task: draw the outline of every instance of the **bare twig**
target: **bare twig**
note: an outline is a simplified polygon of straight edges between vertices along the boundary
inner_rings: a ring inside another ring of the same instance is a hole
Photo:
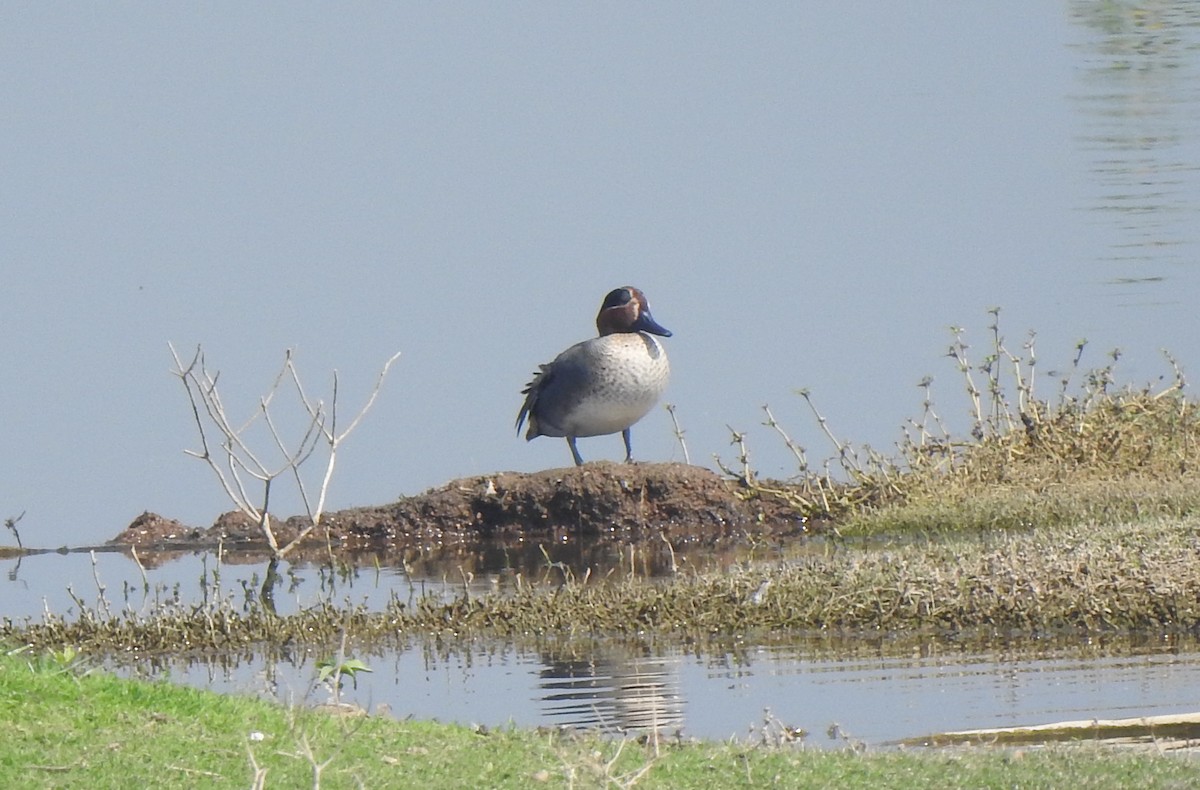
[[[18,548],[23,549],[22,541],[18,530],[17,525],[25,515],[26,511],[22,511],[18,516],[5,518],[5,525],[14,535],[18,544]]]
[[[676,417],[675,408],[675,404],[664,404],[671,418],[674,428],[675,435],[680,444],[683,453],[685,464],[690,465],[690,459],[687,447],[684,438],[684,432],[680,427]]]
[[[852,448],[838,440],[829,427],[827,420],[816,407],[812,400],[810,391],[806,388],[796,391],[806,402],[822,430],[838,451],[840,465],[844,470],[852,475],[861,475],[863,471]]]
[[[763,424],[767,427],[774,429],[783,439],[787,448],[791,451],[798,463],[800,473],[804,474],[808,472],[808,464],[804,448],[795,443],[774,417],[768,405],[764,404],[762,408],[768,418]]]
[[[738,459],[742,466],[742,472],[738,477],[747,485],[752,485],[754,480],[754,475],[750,463],[748,449],[745,442],[745,434],[737,431],[727,424],[727,428],[730,432],[732,437],[731,444],[736,444],[739,448],[739,452]]]
[[[202,347],[198,346],[187,365],[172,346],[168,344],[176,366],[172,372],[184,385],[200,440],[200,449],[185,451],[190,455],[204,461],[213,472],[226,495],[238,510],[257,523],[276,559],[283,558],[320,525],[340,443],[358,426],[373,405],[392,365],[400,356],[399,351],[386,361],[366,402],[345,430],[337,432],[338,375],[334,371],[332,396],[328,408],[323,401],[310,399],[303,386],[290,349],[285,352],[284,361],[266,394],[260,397],[256,411],[238,427],[232,423],[217,386],[219,373],[209,373]],[[310,523],[284,547],[278,544],[270,522],[269,507],[273,484],[280,477],[288,474],[292,477]],[[284,383],[289,381],[308,417],[299,441],[291,447],[274,419],[271,409]],[[300,468],[313,457],[323,444],[326,448],[325,468],[314,503]],[[260,419],[279,459],[272,464],[252,448],[245,437],[247,433]],[[259,497],[252,493],[253,489],[261,490]]]
[[[964,328],[952,326],[951,331],[954,337],[954,341],[948,351],[947,355],[954,359],[964,377],[968,395],[971,400],[973,410],[974,426],[972,433],[978,438],[982,438],[984,427],[980,392],[973,379],[966,352],[969,347],[963,338]]]

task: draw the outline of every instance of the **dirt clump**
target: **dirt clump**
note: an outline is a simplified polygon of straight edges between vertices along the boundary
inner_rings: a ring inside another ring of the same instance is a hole
[[[460,479],[414,497],[405,497],[390,505],[341,511],[326,517],[330,531],[347,539],[440,541],[454,534],[469,533],[478,537],[501,538],[554,534],[575,535],[617,534],[629,539],[641,539],[659,533],[678,539],[722,537],[736,531],[797,531],[804,526],[794,513],[776,502],[741,498],[735,484],[704,468],[679,464],[620,464],[603,462],[527,474],[506,472]]]
[[[347,548],[447,543],[486,538],[518,539],[529,537],[607,535],[627,540],[639,540],[664,535],[674,541],[708,541],[742,533],[785,535],[805,532],[805,521],[782,502],[750,495],[737,483],[704,468],[680,464],[623,464],[599,462],[576,467],[530,473],[502,472],[454,480],[438,488],[385,505],[355,508],[327,513],[311,537]],[[109,543],[131,545],[262,541],[256,523],[240,513],[226,513],[209,530],[149,530],[141,522],[179,523],[146,513]],[[272,523],[281,546],[308,523],[306,518],[296,517]]]
[[[195,527],[190,527],[175,519],[170,519],[149,511],[145,511],[136,518],[120,533],[107,543],[115,545],[157,545],[204,540],[206,531]]]

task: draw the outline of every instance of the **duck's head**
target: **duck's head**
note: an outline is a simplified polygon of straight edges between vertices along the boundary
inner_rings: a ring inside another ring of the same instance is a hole
[[[631,285],[612,290],[605,298],[596,319],[597,330],[601,336],[618,333],[627,333],[646,332],[670,338],[672,333],[657,323],[652,316],[644,293]]]

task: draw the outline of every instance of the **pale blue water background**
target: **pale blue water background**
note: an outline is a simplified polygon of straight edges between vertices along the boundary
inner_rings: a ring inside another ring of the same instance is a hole
[[[829,449],[791,390],[807,386],[840,437],[887,448],[920,405],[919,379],[932,373],[940,412],[964,427],[968,410],[954,366],[943,357],[951,324],[965,326],[979,359],[986,351],[987,308],[999,305],[1010,348],[1036,328],[1041,370],[1064,369],[1079,338],[1090,339],[1085,365],[1103,365],[1106,350],[1124,348],[1119,377],[1140,384],[1171,373],[1157,353],[1166,346],[1191,373],[1200,359],[1196,228],[1200,196],[1199,4],[1005,3],[684,5],[402,4],[351,9],[222,3],[196,9],[137,3],[87,8],[47,2],[0,8],[0,258],[3,262],[0,517],[17,516],[26,545],[92,544],[108,539],[145,508],[204,526],[228,506],[206,470],[181,452],[196,445],[183,392],[168,374],[166,343],[204,344],[232,409],[247,417],[290,346],[315,393],[331,369],[341,371],[344,414],[361,402],[384,358],[404,351],[374,412],[343,449],[329,506],[375,504],[465,475],[566,465],[562,441],[521,442],[512,429],[521,387],[537,364],[591,333],[595,309],[608,289],[631,282],[648,292],[657,319],[671,329],[672,390],[694,463],[731,455],[726,424],[744,432],[762,474],[789,475],[792,456],[761,422],[764,402],[816,459]],[[682,655],[662,656],[664,711],[683,714],[685,731],[720,737],[754,724],[767,704],[787,723],[818,731],[832,720],[871,742],[943,728],[1196,709],[1196,650],[1111,659],[968,657],[945,666],[922,659],[821,663],[796,650],[749,648],[750,663],[734,670]],[[539,682],[556,661],[508,650],[493,673],[412,651],[371,659],[378,671],[359,686],[362,702],[388,701],[397,712],[488,723],[554,721],[556,706]],[[5,615],[71,610],[67,587],[96,596],[87,556],[26,558],[19,573],[0,575]],[[655,412],[633,431],[638,458],[681,460],[666,413]],[[252,691],[265,668],[257,663],[211,683]],[[116,557],[100,563],[110,594],[137,569]],[[585,458],[618,458],[621,444],[616,438],[582,441]],[[187,590],[201,570],[194,558],[161,571]],[[304,662],[276,687],[301,692],[314,673]],[[299,502],[276,491],[279,511],[297,512]]]
[[[235,418],[249,416],[290,346],[313,394],[328,394],[328,373],[340,370],[343,415],[354,412],[390,353],[404,351],[367,423],[345,444],[331,488],[330,507],[378,503],[470,474],[568,465],[565,442],[542,439],[527,445],[512,430],[521,388],[537,365],[589,334],[602,296],[629,282],[647,291],[657,319],[673,330],[671,391],[694,463],[733,458],[726,424],[744,432],[761,473],[788,476],[796,465],[758,411],[765,402],[817,463],[832,451],[792,390],[807,386],[839,437],[888,449],[920,407],[919,379],[931,373],[940,413],[965,429],[968,405],[946,351],[949,325],[966,326],[978,360],[987,352],[987,308],[998,305],[1013,350],[1036,328],[1041,371],[1065,368],[1080,337],[1092,341],[1084,365],[1103,365],[1108,349],[1124,348],[1120,378],[1139,384],[1170,373],[1157,350],[1169,347],[1188,372],[1200,363],[1197,246],[1200,146],[1197,3],[818,4],[377,4],[350,9],[277,3],[177,7],[135,2],[86,8],[60,3],[8,4],[0,12],[0,259],[3,263],[0,516],[17,516],[27,545],[89,544],[110,538],[145,508],[205,526],[229,505],[201,463],[182,454],[197,443],[183,391],[169,373],[168,340],[184,352],[202,342]],[[657,410],[633,430],[637,458],[682,460],[667,414]],[[584,458],[619,458],[619,438],[582,441]],[[298,513],[299,500],[276,487],[277,510]]]

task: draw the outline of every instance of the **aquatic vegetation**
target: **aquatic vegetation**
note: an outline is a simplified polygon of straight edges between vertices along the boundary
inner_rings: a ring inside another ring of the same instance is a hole
[[[362,673],[369,673],[373,671],[368,665],[359,659],[349,658],[342,660],[334,659],[323,659],[317,662],[316,667],[318,671],[317,680],[322,683],[327,683],[336,688],[340,688],[344,678],[348,676],[357,687],[357,674]]]
[[[916,541],[880,546],[830,543],[828,552],[781,562],[747,565],[733,571],[696,574],[660,584],[634,579],[606,585],[565,585],[556,590],[536,589],[504,599],[459,599],[439,612],[457,630],[479,629],[510,635],[522,633],[649,633],[699,642],[710,636],[757,632],[818,630],[951,632],[966,629],[1036,632],[1126,630],[1190,630],[1200,625],[1200,574],[1189,571],[1200,552],[1200,525],[1195,521],[1183,526],[1063,529],[994,536],[967,536],[934,542]]]
[[[11,516],[4,519],[4,524],[7,529],[12,532],[17,542],[17,546],[19,550],[23,548],[19,530],[17,529],[17,525],[24,516],[26,511],[22,511],[18,516],[12,517]]]
[[[568,573],[549,575],[538,583],[520,579],[509,589],[474,595],[467,589],[453,597],[426,595],[405,600],[394,598],[380,611],[326,601],[290,615],[278,615],[251,596],[240,602],[216,596],[197,606],[170,599],[150,612],[85,609],[73,621],[51,614],[38,623],[0,622],[0,638],[47,648],[74,645],[89,654],[144,656],[162,652],[247,650],[260,645],[307,645],[329,650],[337,645],[400,642],[419,637],[451,642],[476,638],[587,640],[599,636],[646,636],[693,645],[699,650],[735,639],[785,632],[795,635],[815,631],[847,633],[920,632],[940,634],[979,630],[991,633],[1127,632],[1131,631],[1188,632],[1200,627],[1200,518],[1122,526],[1055,528],[1003,533],[968,533],[902,541],[825,539],[817,550],[781,559],[749,560],[727,570],[681,571],[668,580],[631,576],[579,579]]]

